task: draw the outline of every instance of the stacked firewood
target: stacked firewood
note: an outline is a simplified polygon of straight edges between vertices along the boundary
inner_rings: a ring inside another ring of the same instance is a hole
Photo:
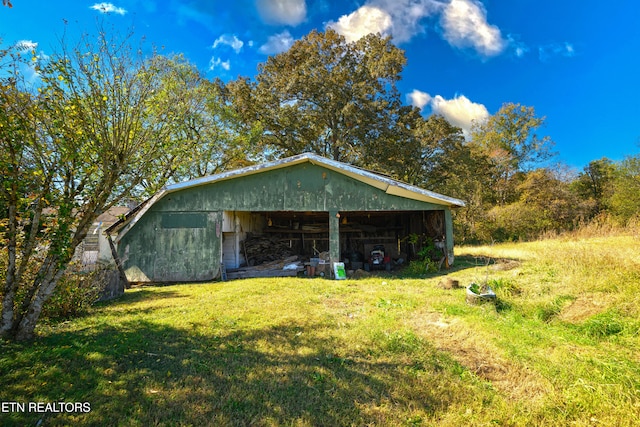
[[[242,242],[245,257],[249,266],[255,266],[270,262],[282,260],[291,257],[295,252],[289,247],[289,241],[284,241],[276,236],[268,236],[248,233],[246,239]]]

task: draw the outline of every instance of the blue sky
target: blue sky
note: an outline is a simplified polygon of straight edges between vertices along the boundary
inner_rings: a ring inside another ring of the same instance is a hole
[[[465,130],[473,120],[480,120],[497,111],[504,102],[512,102],[534,107],[538,116],[546,116],[546,124],[540,133],[549,136],[556,142],[557,160],[579,169],[591,161],[605,156],[617,161],[640,150],[640,3],[630,0],[606,3],[587,0],[370,0],[348,1],[326,0],[117,0],[113,2],[12,0],[13,8],[0,7],[0,35],[4,45],[22,43],[45,55],[57,49],[63,32],[70,36],[84,32],[95,32],[97,21],[103,21],[105,27],[124,32],[133,28],[135,40],[145,37],[147,45],[162,47],[166,53],[182,53],[211,78],[219,77],[226,81],[242,76],[254,77],[257,65],[271,55],[282,51],[313,29],[334,28],[351,41],[371,31],[392,36],[394,42],[406,52],[407,62],[399,87],[406,103],[422,107],[423,114],[440,113]]]

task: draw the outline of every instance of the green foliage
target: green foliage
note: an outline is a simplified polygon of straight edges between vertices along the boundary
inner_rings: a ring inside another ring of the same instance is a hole
[[[71,268],[62,277],[59,281],[52,295],[46,302],[42,312],[42,318],[58,320],[66,320],[86,314],[92,306],[99,298],[101,293],[105,286],[105,270],[99,269],[89,272],[84,272]]]
[[[258,156],[259,129],[245,124],[232,107],[228,88],[218,79],[211,81],[207,79],[193,66],[183,61],[181,57],[174,59],[159,57],[157,61],[163,63],[161,67],[167,69],[163,84],[164,97],[169,91],[186,90],[185,97],[188,106],[172,128],[172,137],[176,150],[188,151],[188,155],[170,170],[171,181],[179,182],[190,179],[211,175],[247,165],[250,160]],[[167,157],[167,161],[174,161],[176,153],[170,152]],[[179,89],[181,84],[186,89]]]
[[[589,163],[571,184],[572,190],[577,193],[582,200],[588,201],[592,201],[593,205],[591,218],[607,209],[613,191],[612,187],[616,169],[615,163],[605,157],[601,159],[594,160]]]
[[[625,222],[640,214],[640,155],[636,155],[627,157],[617,165],[613,185],[614,189],[610,199],[610,204],[612,213],[621,220]]]
[[[370,34],[350,44],[335,31],[328,29],[324,32],[313,31],[293,44],[286,52],[270,57],[260,67],[254,83],[243,78],[229,85],[236,109],[247,122],[259,124],[263,132],[261,139],[265,150],[277,156],[293,155],[308,151],[348,163],[365,164],[368,148],[382,146],[392,141],[389,134],[394,132],[394,112],[401,102],[395,85],[406,61],[402,51],[393,45],[390,40],[379,35]]]
[[[469,169],[464,175],[467,196],[458,196],[469,203],[456,217],[460,224],[456,227],[465,240],[489,241],[493,239],[499,240],[510,238],[513,233],[501,226],[492,224],[495,220],[495,214],[487,215],[494,206],[504,206],[518,201],[518,187],[524,180],[525,174],[529,169],[552,156],[551,147],[554,143],[549,136],[539,137],[536,132],[544,123],[544,118],[536,117],[534,108],[511,103],[506,103],[486,121],[475,123],[469,145],[469,154],[465,163]]]
[[[410,276],[416,276],[423,275],[429,273],[433,273],[438,271],[438,263],[427,258],[423,259],[414,260],[410,261],[408,266],[402,271]]]
[[[439,268],[439,261],[443,255],[440,250],[436,249],[434,241],[430,238],[413,233],[408,236],[407,237],[408,242],[415,246],[421,247],[416,253],[417,259],[411,260],[404,270],[405,273],[411,276],[424,275],[422,274],[437,272]]]
[[[479,122],[475,124],[472,134],[473,143],[479,147],[490,157],[496,168],[495,182],[500,186],[497,201],[503,203],[509,201],[509,182],[517,172],[528,170],[532,166],[549,159],[552,155],[551,149],[553,142],[549,136],[539,137],[537,133],[538,129],[543,126],[545,118],[536,117],[534,108],[512,103],[505,103],[498,112],[493,115],[485,122]]]
[[[621,333],[625,330],[625,321],[616,309],[612,309],[599,313],[591,317],[581,324],[579,328],[582,332],[593,338],[604,338]]]
[[[479,236],[485,240],[505,241],[512,240],[527,240],[534,239],[547,232],[560,232],[572,229],[590,216],[590,205],[583,203],[570,188],[569,183],[557,178],[550,169],[536,169],[523,175],[520,183],[517,187],[517,200],[511,203],[493,206],[487,213],[487,218],[479,228]]]
[[[60,50],[39,61],[33,52],[28,54],[15,48],[0,52],[0,77],[2,112],[0,116],[0,166],[5,174],[0,191],[4,225],[2,251],[6,250],[6,276],[0,327],[0,335],[25,339],[31,337],[44,302],[51,296],[77,246],[84,238],[90,225],[97,216],[122,199],[155,192],[188,157],[192,140],[177,140],[177,126],[190,116],[197,103],[191,103],[188,95],[198,81],[196,71],[180,57],[164,58],[156,55],[146,58],[131,48],[126,37],[123,41],[101,29],[95,39],[87,35],[74,49],[62,43]],[[33,85],[21,72],[26,67],[33,67],[40,79]],[[38,271],[28,283],[27,271]],[[18,293],[24,298],[21,304],[15,304]]]
[[[522,291],[517,284],[516,281],[506,278],[497,278],[488,280],[487,285],[493,289],[497,293],[509,296],[514,296],[518,295],[522,293]]]

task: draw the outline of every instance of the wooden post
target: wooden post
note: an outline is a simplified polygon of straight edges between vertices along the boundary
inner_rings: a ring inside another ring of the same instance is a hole
[[[331,271],[333,271],[333,262],[340,262],[340,243],[339,232],[340,216],[339,212],[335,211],[329,211],[329,245],[330,261]]]
[[[109,234],[105,233],[110,247],[111,253],[119,273],[120,279],[124,284],[127,289],[130,288],[130,284],[127,279],[126,274],[123,267],[115,246]]]
[[[445,233],[446,231],[445,240],[445,245],[447,269],[453,264],[454,260],[454,254],[453,250],[454,246],[453,231],[453,223],[452,216],[450,208],[446,208],[444,212],[445,216]]]

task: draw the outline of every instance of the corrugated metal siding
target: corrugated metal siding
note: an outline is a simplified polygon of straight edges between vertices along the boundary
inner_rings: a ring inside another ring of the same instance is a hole
[[[151,210],[136,226],[135,232],[127,234],[119,244],[118,249],[128,280],[134,282],[166,282],[211,280],[218,275],[220,266],[222,238],[222,212],[205,212],[206,224],[197,223],[198,227],[193,227],[189,214],[181,219],[179,213],[175,213],[170,224],[163,223],[164,213]]]
[[[441,210],[444,206],[388,194],[384,191],[334,171],[308,163],[289,166],[287,169],[270,170],[262,173],[190,188],[168,194],[154,204],[153,209],[167,212],[228,210],[233,211],[327,211],[333,210],[364,211],[418,210]]]

